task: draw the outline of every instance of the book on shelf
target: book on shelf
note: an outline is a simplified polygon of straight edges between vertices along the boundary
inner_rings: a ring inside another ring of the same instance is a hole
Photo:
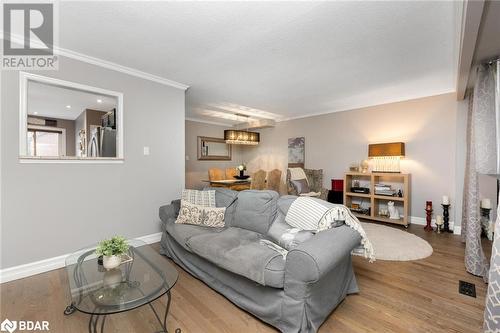
[[[394,190],[381,190],[377,191],[376,189],[375,194],[378,195],[391,196],[395,196],[397,192]]]
[[[392,196],[396,195],[397,191],[393,190],[391,186],[392,185],[385,184],[381,184],[379,183],[374,185],[375,194],[377,195]]]

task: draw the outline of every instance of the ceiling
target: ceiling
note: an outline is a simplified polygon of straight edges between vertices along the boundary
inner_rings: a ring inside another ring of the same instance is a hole
[[[500,55],[500,1],[487,1],[485,4],[476,46],[473,63],[477,64],[484,61],[489,60]]]
[[[36,115],[36,116],[70,120],[74,120],[86,109],[109,111],[116,107],[117,102],[115,97],[105,96],[87,92],[31,81],[28,84],[28,115]]]
[[[372,1],[324,2],[72,2],[60,2],[60,41],[61,47],[144,71],[189,85],[186,103],[186,117],[227,124],[239,123],[246,118],[235,114],[249,115],[253,118],[283,120],[439,94],[454,91],[457,63],[458,2],[436,1],[380,2]]]

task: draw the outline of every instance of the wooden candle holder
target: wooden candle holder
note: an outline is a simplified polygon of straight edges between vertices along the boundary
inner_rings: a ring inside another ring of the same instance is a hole
[[[432,203],[431,201],[427,201],[426,204],[426,210],[425,208],[426,214],[426,225],[424,228],[425,231],[433,231],[433,229],[431,225],[432,215],[433,210],[432,207]]]
[[[443,232],[453,233],[453,229],[452,231],[449,227],[449,210],[450,204],[441,204],[443,208],[443,222],[444,220]]]

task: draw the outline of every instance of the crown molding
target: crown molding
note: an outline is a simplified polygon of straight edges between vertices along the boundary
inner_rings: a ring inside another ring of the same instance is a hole
[[[432,97],[452,93],[456,93],[456,89],[449,89],[430,95],[417,95],[403,98],[399,98],[389,99],[385,101],[375,104],[352,104],[340,109],[332,110],[321,112],[316,113],[304,114],[286,118],[280,120],[276,120],[277,123],[306,118],[325,115],[341,112],[352,111],[365,108],[374,107],[395,103],[404,102],[410,101],[418,99]]]
[[[211,121],[198,118],[189,117],[185,117],[185,120],[194,122],[203,123],[207,124],[220,126],[225,127],[230,127],[230,128],[234,127],[234,125],[220,122]]]
[[[153,74],[129,67],[118,64],[117,63],[94,57],[81,53],[56,46],[54,46],[54,54],[57,55],[62,56],[83,62],[112,70],[158,83],[168,86],[186,91],[190,86],[182,83],[181,83],[159,76]],[[23,43],[24,39],[20,36],[16,35],[12,35],[11,40],[17,43]],[[3,41],[3,30],[0,30],[1,38]],[[38,45],[34,40],[31,44]]]
[[[105,68],[113,70],[130,75],[165,85],[180,89],[186,91],[190,86],[171,80],[149,73],[108,61],[98,58],[93,57],[80,53],[66,49],[60,48],[56,48],[57,54],[73,59]]]

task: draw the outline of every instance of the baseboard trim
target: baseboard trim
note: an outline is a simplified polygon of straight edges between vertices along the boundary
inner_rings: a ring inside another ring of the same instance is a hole
[[[15,266],[0,270],[0,284],[3,283],[23,278],[42,273],[57,269],[64,267],[66,257],[70,254],[65,254],[59,256],[21,265]],[[157,233],[151,234],[136,238],[148,244],[159,242],[163,233],[159,232]]]
[[[148,244],[150,244],[155,243],[160,241],[162,236],[162,232],[158,232],[158,233],[151,234],[136,238]]]
[[[426,219],[421,217],[410,216],[410,224],[425,225],[426,225]],[[461,226],[456,226],[454,225],[454,221],[450,221],[449,226],[450,224],[450,229],[453,230],[453,233],[459,235],[461,234]],[[431,224],[434,228],[436,226],[435,222],[435,218],[431,220]]]

